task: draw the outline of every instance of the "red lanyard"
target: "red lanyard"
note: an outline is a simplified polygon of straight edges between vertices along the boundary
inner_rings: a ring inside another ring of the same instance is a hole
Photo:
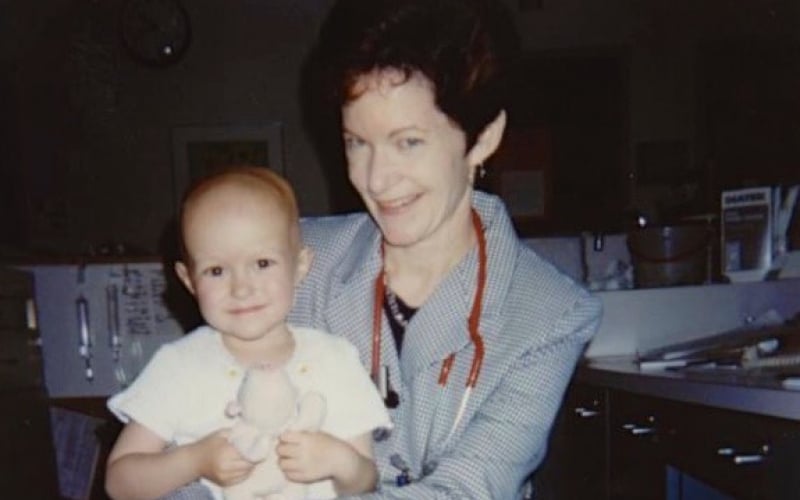
[[[478,243],[478,266],[477,287],[468,321],[468,327],[470,340],[474,346],[474,352],[470,371],[466,383],[467,388],[475,387],[480,371],[484,355],[484,349],[483,340],[479,330],[483,294],[485,289],[487,260],[485,238],[481,221],[477,212],[473,209],[471,213],[473,226],[475,231]],[[378,380],[380,371],[382,310],[382,304],[385,291],[385,272],[382,268],[375,282],[372,347],[372,359],[371,374],[374,381]],[[448,379],[455,357],[455,353],[451,353],[442,363],[438,384],[444,387],[447,383]]]

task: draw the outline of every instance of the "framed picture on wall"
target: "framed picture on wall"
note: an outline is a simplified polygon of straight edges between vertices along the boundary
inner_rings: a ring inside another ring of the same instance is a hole
[[[254,126],[180,127],[174,129],[172,134],[173,152],[173,169],[175,202],[177,207],[185,191],[195,179],[211,173],[218,169],[233,165],[244,165],[261,166],[272,169],[285,176],[282,126],[279,121],[266,124]]]

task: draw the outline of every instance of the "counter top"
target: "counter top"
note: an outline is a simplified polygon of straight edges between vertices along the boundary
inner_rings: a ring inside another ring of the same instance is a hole
[[[773,373],[757,373],[738,369],[688,370],[652,369],[641,369],[633,358],[588,358],[579,365],[575,377],[577,381],[640,394],[727,409],[800,421],[800,390],[785,389],[780,379]]]

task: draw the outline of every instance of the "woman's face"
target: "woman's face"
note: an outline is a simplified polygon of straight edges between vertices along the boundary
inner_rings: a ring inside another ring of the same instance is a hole
[[[472,175],[476,165],[467,153],[465,133],[435,106],[431,84],[423,76],[415,75],[404,81],[403,75],[393,70],[363,75],[356,85],[356,98],[342,108],[344,143],[350,180],[379,226],[387,243],[396,246],[410,246],[420,242],[446,238],[461,224],[468,224],[472,186]]]

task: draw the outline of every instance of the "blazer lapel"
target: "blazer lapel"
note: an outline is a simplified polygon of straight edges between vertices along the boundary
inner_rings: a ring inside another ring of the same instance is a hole
[[[406,335],[401,363],[404,380],[407,384],[432,363],[439,363],[452,353],[458,353],[471,345],[467,323],[476,290],[478,264],[477,249],[473,249],[439,286],[431,297],[410,322]],[[476,193],[474,205],[481,218],[487,240],[487,273],[489,277],[484,292],[479,330],[484,340],[491,339],[501,334],[499,326],[502,320],[497,315],[504,301],[513,272],[517,249],[517,239],[510,221],[495,198]],[[491,349],[491,341],[485,343],[486,350]],[[416,339],[415,335],[426,337]]]
[[[411,321],[405,335],[401,368],[404,385],[410,386],[413,379],[432,364],[439,364],[452,353],[458,353],[471,345],[467,321],[474,296],[477,277],[477,250],[473,249],[445,279]],[[365,224],[351,241],[364,243],[354,247],[338,268],[331,282],[330,299],[324,315],[329,329],[347,338],[358,348],[363,364],[369,369],[371,364],[374,285],[382,264],[380,256],[380,233],[373,224]],[[493,198],[477,195],[475,204],[484,225],[487,237],[488,271],[490,277],[484,295],[480,332],[486,338],[500,334],[497,327],[497,306],[502,303],[513,268],[516,241],[510,221],[503,217],[502,210]],[[393,367],[398,361],[394,343],[386,321],[382,314],[381,363]]]
[[[457,353],[470,343],[467,320],[474,292],[476,273],[476,252],[472,251],[444,281],[440,284],[426,303],[413,318],[408,327],[403,347],[403,355],[401,361],[402,372],[405,383],[410,385],[411,380],[433,363],[440,363],[452,353]]]
[[[330,298],[324,315],[330,331],[338,333],[352,342],[358,349],[363,364],[369,369],[371,360],[371,330],[373,321],[374,291],[375,280],[381,267],[378,231],[371,225],[365,224],[361,231],[366,234],[360,234],[352,241],[363,242],[360,247],[354,247],[347,257],[336,270],[331,283]]]

